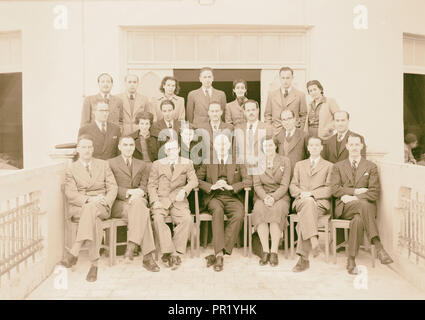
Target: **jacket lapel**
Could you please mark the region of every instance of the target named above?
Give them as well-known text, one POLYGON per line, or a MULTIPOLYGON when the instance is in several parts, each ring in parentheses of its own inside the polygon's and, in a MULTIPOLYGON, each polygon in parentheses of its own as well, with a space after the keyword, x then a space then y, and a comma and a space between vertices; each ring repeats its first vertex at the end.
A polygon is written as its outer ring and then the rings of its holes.
POLYGON ((347 158, 344 162, 345 173, 348 178, 350 182, 354 184, 353 178, 351 165, 349 159, 347 158))
POLYGON ((130 102, 129 98, 125 92, 122 97, 123 97, 123 107, 124 111, 128 114, 129 117, 131 117, 130 106, 130 102))
MULTIPOLYGON (((140 109, 142 105, 142 98, 140 94, 136 93, 135 97, 134 108, 134 113, 133 113, 134 115, 137 114, 137 113, 140 109)), ((146 110, 144 111, 149 111, 147 110, 146 110)))
POLYGON ((132 157, 131 175, 132 179, 131 182, 133 188, 137 188, 138 186, 139 185, 134 185, 134 179, 136 178, 137 174, 140 169, 142 165, 142 163, 138 161, 137 160, 136 162, 134 157, 132 157))
MULTIPOLYGON (((120 164, 120 167, 123 172, 130 177, 132 176, 130 175, 132 175, 130 170, 127 166, 127 165, 124 161, 123 157, 121 155, 119 160, 120 164)), ((132 165, 133 167, 133 162, 132 165)), ((134 160, 133 161, 134 163, 134 160)))
POLYGON ((356 171, 355 184, 357 184, 357 183, 363 175, 367 169, 366 162, 362 157, 359 163, 356 171))
POLYGON ((292 103, 295 99, 296 97, 295 93, 294 88, 292 88, 287 97, 285 102, 286 106, 286 107, 292 103))
POLYGON ((346 145, 348 138, 351 133, 352 132, 348 131, 347 132, 344 137, 344 138, 341 143, 338 154, 338 158, 340 156, 342 152, 346 149, 346 145))
POLYGON ((312 176, 314 175, 322 169, 325 165, 325 164, 322 158, 319 158, 317 165, 313 169, 311 174, 312 176))
POLYGON ((73 172, 74 175, 79 177, 80 179, 88 185, 90 184, 91 180, 91 178, 85 167, 82 164, 80 160, 78 160, 75 162, 75 166, 73 172))
POLYGON ((137 130, 137 136, 135 138, 135 148, 140 152, 138 153, 142 154, 141 144, 140 137, 140 132, 141 131, 137 130))
POLYGON ((98 165, 98 162, 93 160, 92 159, 91 168, 91 176, 89 184, 90 185, 87 187, 91 187, 97 180, 98 182, 98 177, 101 173, 101 171, 98 165))
POLYGON ((103 151, 104 153, 107 146, 107 141, 109 141, 112 135, 112 132, 111 123, 108 122, 107 125, 106 134, 104 136, 102 153, 103 151))
POLYGON ((184 166, 185 165, 181 163, 181 159, 180 158, 178 162, 175 166, 173 174, 172 172, 172 176, 171 180, 174 180, 179 177, 179 176, 183 170, 184 166))
MULTIPOLYGON (((297 128, 295 131, 293 136, 291 140, 289 141, 288 146, 288 153, 296 146, 298 142, 301 138, 301 131, 297 128)), ((286 132, 285 134, 285 140, 286 138, 286 132)))

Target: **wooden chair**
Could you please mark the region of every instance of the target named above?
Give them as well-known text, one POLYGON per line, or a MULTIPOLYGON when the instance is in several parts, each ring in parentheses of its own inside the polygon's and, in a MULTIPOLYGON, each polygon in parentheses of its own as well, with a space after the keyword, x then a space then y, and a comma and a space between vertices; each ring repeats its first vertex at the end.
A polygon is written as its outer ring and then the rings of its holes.
MULTIPOLYGON (((194 188, 195 196, 195 215, 196 219, 195 226, 195 240, 196 256, 199 257, 200 255, 200 225, 201 221, 206 221, 204 222, 212 221, 212 215, 207 211, 200 213, 199 204, 199 188, 194 188)), ((245 201, 244 208, 245 212, 244 217, 244 256, 248 255, 246 251, 247 249, 247 231, 245 227, 247 224, 248 199, 248 197, 250 188, 245 188, 245 201)), ((206 247, 206 241, 208 234, 208 227, 204 231, 204 247, 206 247)), ((227 216, 224 216, 224 221, 228 221, 227 216)), ((237 240, 239 242, 239 236, 237 240)))
MULTIPOLYGON (((350 220, 338 219, 331 219, 332 241, 332 247, 334 264, 338 263, 337 262, 337 256, 336 252, 339 247, 345 247, 346 256, 348 257, 348 235, 350 220), (345 241, 337 246, 336 243, 336 239, 337 229, 344 229, 344 237, 345 241)), ((376 251, 375 245, 371 244, 367 236, 366 232, 364 232, 364 238, 362 247, 371 253, 372 263, 372 267, 375 267, 375 263, 376 251)))
MULTIPOLYGON (((329 239, 330 235, 330 226, 331 214, 327 214, 319 217, 318 226, 318 231, 320 232, 324 232, 325 234, 325 261, 328 262, 329 258, 329 249, 330 243, 329 239)), ((291 242, 290 240, 291 259, 294 259, 295 255, 295 243, 299 240, 295 241, 295 222, 299 223, 298 222, 299 220, 297 214, 291 214, 289 215, 290 225, 290 234, 291 242)))

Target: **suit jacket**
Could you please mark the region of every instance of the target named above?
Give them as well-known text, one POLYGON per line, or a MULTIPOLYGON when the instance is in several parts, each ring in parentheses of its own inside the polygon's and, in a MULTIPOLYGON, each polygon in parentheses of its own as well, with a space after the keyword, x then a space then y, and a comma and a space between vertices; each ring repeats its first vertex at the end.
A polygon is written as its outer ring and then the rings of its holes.
POLYGON ((290 160, 286 157, 277 154, 273 160, 273 165, 272 169, 266 169, 263 174, 253 176, 253 184, 255 193, 254 202, 258 199, 263 200, 269 194, 277 201, 283 198, 290 200, 288 193, 288 187, 289 187, 291 171, 290 160))
POLYGON ((335 134, 328 139, 323 142, 322 157, 330 162, 335 163, 344 160, 348 158, 349 154, 348 150, 346 148, 346 144, 350 135, 355 135, 360 137, 362 142, 364 146, 361 152, 362 157, 366 158, 366 146, 364 138, 360 135, 349 130, 348 130, 343 140, 342 140, 340 148, 338 153, 336 148, 337 142, 337 134, 335 134))
POLYGON ((304 128, 305 123, 307 114, 307 107, 305 94, 301 91, 297 90, 296 88, 292 87, 286 99, 281 91, 281 88, 271 91, 268 96, 267 101, 264 117, 266 123, 272 124, 275 128, 275 135, 280 131, 282 127, 281 120, 281 112, 286 109, 291 109, 294 113, 296 118, 298 119, 297 126, 298 127, 304 128))
POLYGON ((291 163, 292 173, 294 170, 296 162, 306 159, 308 155, 307 145, 308 143, 308 138, 307 134, 297 127, 289 143, 286 140, 286 129, 281 130, 277 136, 276 135, 274 139, 277 146, 278 152, 281 155, 283 155, 289 158, 291 163))
POLYGON ((328 209, 330 208, 331 186, 331 177, 333 165, 332 163, 321 158, 320 158, 315 168, 311 171, 310 164, 310 159, 303 160, 296 163, 292 180, 289 187, 290 193, 293 198, 295 198, 295 207, 299 199, 299 195, 303 192, 311 192, 316 202, 323 207, 328 209))
POLYGON ((107 127, 106 134, 103 134, 95 122, 91 123, 79 129, 78 137, 84 134, 87 134, 93 137, 94 149, 93 157, 105 160, 113 158, 119 154, 118 148, 118 144, 120 135, 120 128, 116 125, 112 123, 108 122, 107 127))
MULTIPOLYGON (((150 157, 150 161, 152 162, 158 159, 158 150, 157 137, 150 135, 146 142, 149 156, 150 157)), ((140 131, 138 130, 129 135, 130 136, 135 140, 135 149, 133 155, 136 159, 147 161, 149 161, 149 159, 144 159, 143 156, 140 138, 140 131)))
MULTIPOLYGON (((335 100, 335 99, 324 97, 320 103, 319 101, 320 107, 319 116, 318 135, 322 140, 330 138, 334 133, 334 129, 333 114, 340 109, 335 100)), ((305 123, 305 130, 308 134, 309 123, 308 118, 308 114, 307 119, 305 123)), ((311 110, 313 102, 309 103, 308 113, 311 110)))
POLYGON ((239 105, 237 99, 229 103, 227 103, 225 110, 225 122, 234 126, 240 125, 246 122, 243 107, 239 105))
POLYGON ((331 188, 332 195, 336 198, 335 207, 335 215, 337 218, 341 216, 344 208, 344 204, 341 200, 341 197, 345 195, 354 195, 354 190, 358 188, 368 188, 368 191, 362 194, 356 195, 359 200, 366 200, 374 204, 379 197, 380 185, 378 171, 376 164, 363 158, 361 158, 356 171, 356 176, 353 177, 351 165, 349 158, 335 164, 333 167, 331 178, 331 188))
MULTIPOLYGON (((102 95, 99 92, 98 94, 85 97, 83 104, 82 112, 81 121, 80 127, 87 125, 94 121, 94 109, 95 105, 99 102, 106 102, 102 95)), ((117 96, 113 95, 109 95, 109 111, 108 122, 111 122, 119 126, 122 126, 123 118, 123 101, 117 96)))
POLYGON ((191 160, 185 158, 179 157, 177 166, 176 164, 173 174, 171 171, 171 166, 166 158, 160 159, 154 162, 153 163, 150 172, 148 187, 149 200, 152 205, 156 201, 160 201, 167 210, 173 204, 178 206, 179 204, 176 200, 176 196, 181 189, 185 189, 186 195, 184 202, 188 204, 187 197, 191 190, 198 186, 198 180, 191 160))
MULTIPOLYGON (((226 164, 227 176, 227 180, 228 184, 232 186, 234 195, 236 197, 244 203, 244 195, 242 191, 246 187, 252 187, 252 180, 248 177, 245 165, 236 164, 234 160, 232 163, 226 164)), ((203 192, 203 197, 202 197, 204 206, 207 206, 210 200, 214 197, 218 190, 211 190, 211 186, 218 181, 218 164, 202 164, 199 168, 196 174, 199 181, 199 187, 203 192)), ((228 161, 229 162, 231 158, 229 156, 228 161)))
POLYGON ((123 115, 122 119, 123 135, 128 135, 138 129, 138 125, 135 122, 135 116, 139 111, 143 111, 152 112, 152 108, 150 103, 147 97, 141 94, 136 92, 134 102, 134 106, 133 113, 131 113, 130 102, 127 92, 117 95, 122 101, 122 105, 123 115))
MULTIPOLYGON (((200 135, 202 136, 203 160, 206 161, 209 152, 210 163, 212 163, 214 158, 214 150, 213 146, 214 140, 214 134, 213 129, 209 121, 201 123, 196 131, 200 135), (209 150, 208 147, 208 141, 209 143, 209 150)), ((233 126, 222 121, 220 121, 219 129, 220 133, 226 134, 229 138, 232 143, 233 126)), ((234 143, 233 146, 234 148, 234 143)))
MULTIPOLYGON (((185 105, 184 98, 179 96, 174 95, 171 99, 175 105, 174 115, 174 119, 177 120, 185 120, 185 105)), ((162 101, 167 99, 163 93, 161 96, 153 99, 153 107, 154 121, 156 122, 162 119, 164 118, 160 109, 160 105, 162 101)))
POLYGON ((162 119, 152 124, 151 132, 152 136, 157 137, 158 159, 166 157, 165 152, 162 148, 166 141, 170 138, 180 141, 180 135, 181 121, 173 119, 173 131, 170 131, 166 124, 165 120, 162 119))
POLYGON ((75 215, 79 215, 82 207, 91 196, 104 195, 109 209, 111 209, 114 201, 116 197, 118 188, 113 174, 107 161, 93 158, 91 161, 90 175, 79 159, 75 161, 67 168, 65 178, 65 192, 69 205, 67 218, 70 218, 75 215))
MULTIPOLYGON (((201 86, 201 88, 192 91, 188 93, 187 110, 187 120, 191 123, 196 127, 203 123, 208 121, 208 112, 209 104, 208 99, 204 93, 201 86)), ((212 88, 212 95, 209 100, 210 102, 215 101, 219 102, 223 111, 222 120, 223 121, 225 120, 224 115, 226 104, 226 97, 223 91, 212 88)))

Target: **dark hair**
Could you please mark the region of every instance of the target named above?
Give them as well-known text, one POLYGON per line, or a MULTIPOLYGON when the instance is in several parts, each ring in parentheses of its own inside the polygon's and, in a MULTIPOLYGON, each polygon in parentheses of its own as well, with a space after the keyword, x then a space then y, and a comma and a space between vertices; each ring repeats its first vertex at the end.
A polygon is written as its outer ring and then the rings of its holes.
POLYGON ((347 111, 343 110, 339 110, 337 111, 332 114, 333 120, 335 120, 335 114, 338 113, 345 113, 347 117, 347 121, 348 120, 350 119, 350 115, 347 111))
POLYGON ((213 73, 213 69, 209 67, 204 67, 200 69, 199 75, 200 75, 205 71, 211 71, 211 73, 213 73))
POLYGON ((180 91, 180 86, 178 81, 175 77, 171 76, 167 76, 163 78, 160 85, 159 89, 163 94, 165 91, 165 89, 163 88, 165 84, 168 80, 171 80, 175 82, 176 86, 174 93, 175 94, 177 95, 180 91))
POLYGON ((312 81, 308 81, 306 85, 307 91, 310 86, 315 85, 321 90, 321 94, 323 95, 324 94, 324 90, 322 85, 321 84, 318 80, 310 80, 312 81))
POLYGON ((163 100, 160 104, 160 109, 162 112, 162 106, 165 105, 172 105, 174 111, 175 107, 175 105, 173 101, 171 100, 165 99, 167 100, 163 100))
POLYGON ((405 140, 404 138, 406 144, 409 144, 414 142, 417 141, 417 136, 415 134, 409 133, 405 136, 405 140))
POLYGON ((279 76, 280 75, 282 71, 290 71, 293 76, 294 72, 292 68, 288 67, 284 66, 286 67, 282 67, 279 72, 279 76))
POLYGON ((133 137, 129 135, 124 135, 126 136, 121 136, 119 139, 119 143, 118 141, 119 145, 123 139, 132 139, 134 143, 134 141, 135 141, 133 137))
POLYGON ((92 145, 94 145, 94 140, 92 136, 88 134, 83 134, 79 136, 78 137, 77 142, 77 146, 79 145, 80 141, 84 140, 88 140, 92 142, 92 145))
POLYGON ((211 101, 209 104, 208 108, 212 105, 217 105, 215 104, 220 105, 221 108, 221 103, 219 101, 213 100, 215 101, 211 101))
POLYGON ((356 134, 351 133, 347 138, 347 143, 350 137, 351 138, 357 138, 359 139, 361 143, 363 143, 362 140, 361 136, 360 136, 356 134))
POLYGON ((254 103, 256 105, 256 109, 259 109, 259 104, 256 100, 250 99, 248 99, 248 100, 244 102, 242 106, 245 111, 245 108, 246 104, 250 103, 254 103))
POLYGON ((106 76, 110 77, 111 81, 111 83, 113 83, 113 79, 111 75, 107 73, 102 73, 98 76, 97 81, 99 83, 101 77, 106 75, 106 76))
MULTIPOLYGON (((247 83, 247 81, 243 79, 237 79, 233 81, 233 87, 231 88, 235 89, 236 85, 240 83, 243 83, 244 85, 246 90, 248 90, 247 83)), ((236 95, 234 94, 236 93, 232 92, 234 96, 236 95)), ((245 95, 246 97, 246 93, 245 91, 245 95)))
POLYGON ((152 113, 147 111, 141 111, 137 113, 135 117, 135 124, 137 124, 139 123, 141 119, 148 120, 149 120, 151 125, 152 125, 153 121, 153 117, 154 118, 152 113))
POLYGON ((139 81, 139 77, 135 74, 127 74, 124 79, 125 83, 127 81, 128 77, 132 77, 130 76, 136 77, 138 83, 139 81))
POLYGON ((285 112, 289 112, 291 113, 293 118, 295 118, 295 112, 294 114, 293 110, 289 109, 285 109, 281 111, 280 115, 280 119, 282 119, 282 113, 285 112))
POLYGON ((309 136, 308 139, 307 143, 308 145, 311 139, 315 139, 320 141, 321 145, 323 145, 323 143, 322 139, 317 136, 313 135, 311 136, 309 136))

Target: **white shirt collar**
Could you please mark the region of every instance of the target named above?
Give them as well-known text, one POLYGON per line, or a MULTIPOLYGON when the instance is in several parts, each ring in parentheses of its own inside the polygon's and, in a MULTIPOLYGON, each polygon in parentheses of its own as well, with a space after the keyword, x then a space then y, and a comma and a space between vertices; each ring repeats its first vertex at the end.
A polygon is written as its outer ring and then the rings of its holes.
MULTIPOLYGON (((291 91, 292 89, 292 86, 291 86, 287 89, 286 90, 288 91, 288 95, 291 91)), ((282 94, 285 94, 285 89, 281 87, 281 90, 282 94)))
MULTIPOLYGON (((101 122, 100 122, 96 120, 95 121, 95 122, 100 130, 102 131, 102 126, 101 122)), ((105 127, 107 131, 107 122, 105 122, 105 127)))
POLYGON ((132 95, 134 97, 134 101, 136 97, 136 93, 130 94, 129 92, 127 95, 128 99, 130 99, 132 95))
POLYGON ((171 129, 173 129, 173 120, 169 121, 166 121, 164 118, 164 120, 166 124, 167 128, 169 128, 169 124, 171 124, 171 129))
MULTIPOLYGON (((340 136, 342 136, 341 141, 344 139, 348 131, 348 129, 340 136)), ((338 136, 339 134, 337 131, 337 139, 338 141, 338 136)))
POLYGON ((108 93, 109 94, 105 94, 101 92, 100 95, 101 93, 102 98, 106 99, 110 99, 110 94, 108 93))
POLYGON ((224 159, 218 158, 219 163, 223 160, 224 160, 224 164, 227 164, 227 159, 228 161, 229 154, 225 154, 224 157, 224 159))
POLYGON ((88 164, 89 168, 90 170, 91 168, 92 160, 91 160, 88 162, 85 161, 81 159, 79 159, 79 160, 83 166, 84 167, 86 167, 88 164))
POLYGON ((217 126, 217 131, 220 127, 221 121, 218 121, 217 124, 213 125, 213 124, 210 120, 210 124, 213 130, 214 130, 214 126, 217 126))
POLYGON ((207 90, 211 98, 212 94, 212 87, 208 88, 209 89, 202 87, 204 94, 206 95, 207 90))
MULTIPOLYGON (((260 120, 256 120, 252 125, 252 129, 254 133, 255 132, 257 128, 259 121, 260 120)), ((247 123, 247 131, 248 131, 251 124, 248 122, 247 123)))
POLYGON ((312 163, 313 161, 314 165, 315 166, 316 166, 320 159, 320 156, 318 156, 318 157, 314 159, 311 157, 310 158, 310 163, 312 163))
POLYGON ((291 131, 287 131, 287 135, 285 136, 289 137, 292 137, 294 135, 296 128, 295 126, 291 131))
POLYGON ((350 164, 353 165, 353 160, 356 160, 356 166, 357 168, 361 160, 361 156, 359 156, 355 158, 351 157, 349 157, 350 164))
POLYGON ((131 166, 132 162, 132 157, 126 158, 125 156, 121 154, 122 157, 125 163, 126 163, 126 160, 128 159, 130 163, 131 166))

